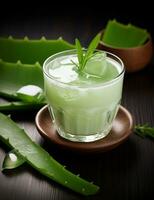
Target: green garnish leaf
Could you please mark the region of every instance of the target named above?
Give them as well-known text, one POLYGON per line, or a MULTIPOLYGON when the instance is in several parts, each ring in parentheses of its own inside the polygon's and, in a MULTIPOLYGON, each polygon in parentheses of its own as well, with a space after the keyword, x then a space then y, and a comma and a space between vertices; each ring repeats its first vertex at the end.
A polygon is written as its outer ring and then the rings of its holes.
POLYGON ((79 65, 81 67, 83 59, 83 52, 81 44, 79 40, 77 39, 76 38, 75 43, 77 49, 77 53, 79 65))
POLYGON ((148 124, 143 124, 145 125, 136 125, 134 129, 135 133, 140 136, 143 137, 150 136, 148 137, 154 138, 154 127, 149 126, 148 124))
POLYGON ((97 34, 94 39, 93 39, 88 47, 87 51, 83 49, 79 40, 77 39, 76 38, 75 43, 77 51, 78 63, 79 63, 78 65, 78 69, 80 72, 83 71, 84 67, 85 68, 87 62, 94 54, 94 52, 96 48, 97 47, 100 40, 101 34, 97 34))
POLYGON ((22 165, 26 160, 25 160, 15 149, 11 151, 5 156, 2 167, 2 170, 13 169, 14 169, 22 165))
POLYGON ((92 56, 94 51, 98 45, 98 44, 100 40, 101 34, 97 34, 96 36, 91 42, 89 46, 85 57, 87 58, 85 59, 88 59, 92 56))
POLYGON ((15 149, 26 161, 29 164, 35 169, 45 176, 74 191, 83 195, 92 195, 98 192, 99 188, 98 186, 83 179, 67 170, 64 166, 59 163, 52 157, 40 146, 36 143, 32 141, 23 129, 22 129, 13 121, 7 116, 1 113, 0 114, 0 139, 7 145, 13 149, 15 149))

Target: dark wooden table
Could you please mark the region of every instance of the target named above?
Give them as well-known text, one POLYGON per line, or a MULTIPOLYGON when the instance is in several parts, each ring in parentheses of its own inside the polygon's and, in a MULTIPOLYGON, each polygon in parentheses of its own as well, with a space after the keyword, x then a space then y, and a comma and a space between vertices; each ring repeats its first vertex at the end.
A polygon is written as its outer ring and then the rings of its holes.
MULTIPOLYGON (((101 187, 101 191, 97 195, 89 197, 83 197, 42 176, 29 166, 28 165, 24 165, 15 170, 11 170, 6 173, 0 172, 0 200, 61 200, 79 200, 83 199, 94 200, 109 200, 116 199, 120 200, 145 199, 150 199, 150 196, 153 196, 154 184, 154 141, 147 138, 143 139, 133 133, 128 139, 128 140, 112 151, 95 155, 79 155, 58 149, 46 141, 41 137, 36 129, 34 121, 35 115, 30 113, 27 115, 21 113, 14 115, 14 120, 20 124, 34 140, 41 144, 55 159, 67 167, 71 171, 90 181, 92 181, 101 187)), ((147 68, 139 72, 131 74, 126 74, 124 84, 122 103, 133 115, 135 124, 139 123, 143 124, 147 122, 154 127, 154 67, 152 62, 147 68)), ((32 23, 18 24, 13 26, 5 24, 1 33, 3 35, 8 33, 18 36, 22 36, 27 34, 34 38, 43 34, 50 37, 50 38, 62 35, 71 42, 72 42, 75 37, 79 37, 86 44, 92 36, 100 30, 100 23, 93 31, 93 24, 89 25, 85 21, 79 24, 75 24, 68 21, 67 20, 65 26, 59 26, 63 23, 57 20, 56 25, 52 23, 52 30, 49 31, 49 24, 39 24, 42 22, 32 23), (29 30, 31 27, 31 33, 29 30)), ((6 146, 0 142, 0 166, 1 166, 7 150, 6 146)))

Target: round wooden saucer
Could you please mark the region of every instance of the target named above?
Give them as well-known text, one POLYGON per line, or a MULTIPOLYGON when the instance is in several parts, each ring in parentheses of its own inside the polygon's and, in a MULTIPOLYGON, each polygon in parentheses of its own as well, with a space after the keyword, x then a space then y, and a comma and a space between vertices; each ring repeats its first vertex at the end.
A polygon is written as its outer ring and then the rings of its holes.
POLYGON ((35 120, 36 126, 39 132, 42 136, 61 148, 73 151, 80 153, 95 153, 104 152, 112 149, 116 147, 126 140, 131 133, 133 128, 133 120, 131 115, 127 109, 121 106, 120 107, 116 117, 113 123, 113 125, 112 129, 108 135, 104 138, 96 141, 94 142, 86 142, 88 143, 82 142, 73 142, 65 139, 60 136, 59 135, 56 130, 53 124, 49 114, 48 108, 49 107, 45 106, 39 110, 37 114, 35 120))

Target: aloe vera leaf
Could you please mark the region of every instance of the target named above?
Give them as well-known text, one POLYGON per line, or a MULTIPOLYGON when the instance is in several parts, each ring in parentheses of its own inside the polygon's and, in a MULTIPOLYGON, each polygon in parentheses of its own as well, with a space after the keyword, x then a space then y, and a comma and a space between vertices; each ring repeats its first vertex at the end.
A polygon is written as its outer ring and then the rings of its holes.
POLYGON ((18 99, 16 95, 14 94, 22 87, 28 85, 35 85, 43 89, 43 75, 41 66, 37 63, 33 65, 23 64, 19 61, 17 63, 13 63, 5 62, 2 60, 0 60, 0 96, 9 97, 11 97, 15 99, 18 99))
POLYGON ((120 23, 115 20, 109 20, 105 29, 102 40, 105 43, 112 46, 113 47, 121 47, 126 48, 139 46, 145 43, 145 41, 149 38, 149 34, 147 31, 147 30, 135 26, 130 24, 126 25, 120 23))
POLYGON ((36 110, 40 109, 40 108, 46 104, 45 102, 40 102, 36 103, 34 102, 30 103, 28 102, 15 101, 11 102, 4 102, 0 103, 0 112, 8 112, 19 111, 17 110, 21 111, 36 110))
POLYGON ((37 144, 30 139, 23 129, 19 128, 15 122, 14 122, 8 117, 0 113, 0 139, 9 146, 17 150, 20 155, 34 168, 44 175, 59 183, 68 188, 74 191, 84 195, 92 195, 98 192, 99 188, 98 186, 83 179, 78 176, 75 175, 69 171, 48 154, 48 152, 47 152, 37 144))
POLYGON ((48 40, 43 37, 39 40, 30 40, 26 37, 23 39, 14 39, 11 37, 7 38, 0 38, 0 59, 1 57, 4 61, 11 62, 17 62, 17 60, 21 60, 22 63, 33 64, 37 61, 42 65, 46 58, 52 55, 61 51, 67 50, 75 48, 75 46, 67 42, 61 38, 60 38, 56 40, 48 40))
POLYGON ((3 162, 2 166, 2 170, 10 169, 14 169, 20 166, 24 163, 25 163, 26 160, 14 149, 12 150, 6 154, 6 155, 3 162))

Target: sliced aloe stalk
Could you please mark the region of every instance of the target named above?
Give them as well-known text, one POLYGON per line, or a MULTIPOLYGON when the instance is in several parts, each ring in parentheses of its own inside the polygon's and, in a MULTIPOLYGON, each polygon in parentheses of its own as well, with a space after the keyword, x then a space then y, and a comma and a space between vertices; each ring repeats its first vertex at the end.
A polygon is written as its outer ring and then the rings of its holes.
POLYGON ((37 62, 35 65, 31 65, 23 64, 19 61, 16 63, 10 63, 0 60, 0 96, 9 99, 13 101, 11 102, 4 102, 0 103, 0 110, 1 112, 19 110, 32 110, 41 108, 42 106, 46 104, 45 98, 43 92, 43 75, 41 66, 37 62))
POLYGON ((25 163, 26 160, 25 160, 15 149, 11 151, 7 153, 7 154, 4 159, 2 167, 2 170, 13 169, 14 169, 20 166, 24 163, 25 163))
POLYGON ((86 195, 92 195, 98 192, 99 188, 98 186, 83 179, 67 170, 66 168, 59 163, 52 157, 42 148, 37 144, 30 139, 23 129, 19 128, 15 122, 14 122, 8 117, 0 113, 0 139, 9 146, 13 149, 17 150, 20 155, 34 168, 42 174, 70 189, 81 194, 86 195))
POLYGON ((121 47, 123 48, 136 47, 144 44, 149 37, 149 32, 148 34, 147 30, 140 28, 130 24, 126 25, 123 24, 118 22, 115 20, 109 20, 105 29, 102 40, 104 43, 109 45, 113 47, 121 47))
POLYGON ((15 39, 12 37, 8 37, 10 38, 0 38, 0 59, 1 57, 4 61, 11 62, 17 62, 19 59, 22 63, 33 64, 37 61, 42 65, 46 58, 52 55, 61 51, 67 50, 75 48, 75 46, 67 42, 61 38, 60 38, 56 40, 48 40, 44 37, 43 37, 39 40, 29 40, 27 36, 23 39, 15 39))
POLYGON ((31 102, 33 103, 25 102, 18 101, 15 101, 11 102, 4 102, 0 103, 0 112, 4 112, 6 113, 16 111, 28 111, 37 110, 39 109, 47 103, 45 102, 37 102, 39 103, 31 102))
POLYGON ((39 63, 37 63, 33 65, 23 64, 19 61, 17 63, 13 63, 5 62, 2 60, 0 60, 0 96, 9 97, 11 97, 15 99, 18 99, 17 95, 16 97, 16 92, 21 88, 24 86, 29 85, 35 85, 43 89, 43 76, 42 69, 39 63))
POLYGON ((39 109, 46 104, 46 100, 42 89, 40 87, 32 85, 28 85, 23 87, 16 92, 13 97, 17 98, 21 101, 6 101, 5 99, 1 100, 0 107, 0 112, 7 112, 5 113, 16 111, 22 111, 37 110, 39 109))

